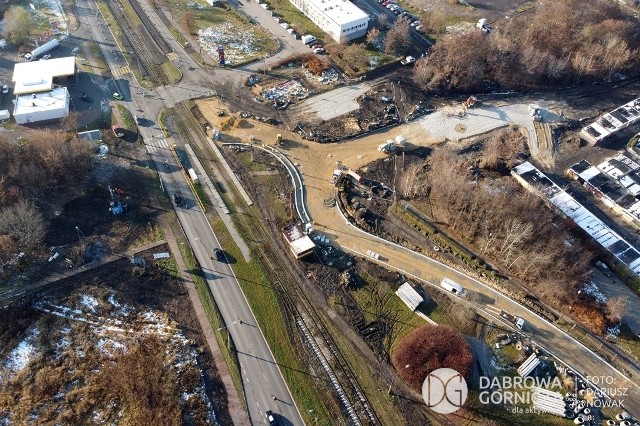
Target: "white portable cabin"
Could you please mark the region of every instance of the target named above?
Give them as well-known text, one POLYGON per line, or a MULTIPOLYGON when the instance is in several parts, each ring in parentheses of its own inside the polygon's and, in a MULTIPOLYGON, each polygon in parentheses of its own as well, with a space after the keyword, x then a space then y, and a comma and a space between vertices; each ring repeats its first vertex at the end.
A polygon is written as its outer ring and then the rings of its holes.
POLYGON ((462 286, 456 282, 450 279, 445 277, 442 281, 441 283, 441 287, 450 292, 456 295, 460 295, 463 291, 464 290, 462 286))

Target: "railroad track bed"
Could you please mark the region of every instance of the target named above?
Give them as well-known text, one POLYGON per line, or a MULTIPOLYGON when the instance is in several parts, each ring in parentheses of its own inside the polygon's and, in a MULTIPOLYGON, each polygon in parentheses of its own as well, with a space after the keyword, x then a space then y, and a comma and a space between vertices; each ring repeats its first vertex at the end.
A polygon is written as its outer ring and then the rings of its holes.
MULTIPOLYGON (((283 242, 273 240, 274 230, 269 228, 261 221, 252 220, 249 215, 236 215, 237 225, 249 241, 259 241, 263 243, 252 246, 252 253, 260 259, 274 286, 286 318, 291 335, 299 338, 300 348, 305 352, 315 374, 323 377, 326 384, 338 402, 347 424, 354 425, 379 425, 380 423, 356 377, 312 303, 308 300, 300 283, 309 281, 298 268, 291 264, 291 260, 281 258, 287 256, 288 250, 282 246, 283 242)), ((196 153, 204 165, 210 163, 209 147, 204 142, 207 137, 189 108, 183 103, 178 103, 170 112, 171 119, 183 139, 197 149, 196 153)), ((233 185, 222 182, 227 190, 227 194, 237 201, 242 198, 234 196, 233 185)), ((252 185, 248 185, 249 197, 254 200, 260 196, 252 185)), ((267 212, 267 222, 274 224, 277 219, 267 212)))

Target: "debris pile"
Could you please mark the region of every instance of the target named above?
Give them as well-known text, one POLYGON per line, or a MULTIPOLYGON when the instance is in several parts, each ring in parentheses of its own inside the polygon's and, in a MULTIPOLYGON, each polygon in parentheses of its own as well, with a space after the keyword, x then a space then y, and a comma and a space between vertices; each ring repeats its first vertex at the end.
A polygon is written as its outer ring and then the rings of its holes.
POLYGON ((296 80, 289 80, 271 88, 263 90, 262 95, 269 100, 290 101, 295 99, 300 100, 305 99, 309 95, 309 91, 305 88, 296 80))
POLYGON ((251 32, 238 32, 237 28, 229 22, 213 27, 209 27, 198 31, 198 40, 200 47, 213 57, 218 57, 218 46, 223 45, 226 55, 226 63, 229 64, 233 62, 240 62, 259 51, 260 47, 256 44, 255 35, 251 32))

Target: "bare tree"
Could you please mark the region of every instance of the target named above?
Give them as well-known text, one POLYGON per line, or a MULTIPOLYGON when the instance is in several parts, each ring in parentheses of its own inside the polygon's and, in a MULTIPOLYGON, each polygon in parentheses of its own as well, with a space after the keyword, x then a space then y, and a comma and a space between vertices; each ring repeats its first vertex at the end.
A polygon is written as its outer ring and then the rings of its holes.
POLYGON ((377 42, 378 41, 380 36, 380 32, 377 28, 373 27, 368 32, 366 37, 366 41, 369 46, 374 47, 377 42))
POLYGON ((182 16, 181 18, 181 22, 183 26, 184 29, 191 35, 196 34, 197 24, 195 17, 191 11, 187 10, 182 16))
POLYGON ((387 15, 383 14, 378 14, 377 17, 378 22, 380 25, 382 29, 386 29, 388 27, 389 21, 387 15))
POLYGON ((608 299, 606 303, 607 317, 610 321, 616 323, 620 323, 624 318, 627 312, 627 298, 624 296, 616 296, 608 299))
POLYGON ((35 23, 26 9, 20 6, 12 6, 5 12, 3 22, 4 22, 3 31, 4 37, 11 43, 15 45, 20 45, 29 38, 29 34, 35 27, 35 23))
POLYGON ((37 246, 44 236, 46 229, 45 221, 32 202, 21 200, 14 204, 0 209, 0 235, 6 235, 14 239, 20 249, 27 250, 31 249, 37 246))

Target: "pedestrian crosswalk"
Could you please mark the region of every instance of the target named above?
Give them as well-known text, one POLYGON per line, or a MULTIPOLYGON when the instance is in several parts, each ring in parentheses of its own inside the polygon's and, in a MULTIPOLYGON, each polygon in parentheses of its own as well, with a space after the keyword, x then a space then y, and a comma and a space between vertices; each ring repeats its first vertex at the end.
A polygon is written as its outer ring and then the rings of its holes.
POLYGON ((129 66, 123 66, 119 67, 115 70, 113 72, 114 77, 118 77, 123 75, 131 73, 131 70, 129 66))
POLYGON ((155 137, 146 143, 146 148, 149 154, 150 154, 157 151, 170 148, 168 143, 164 138, 162 139, 156 139, 155 137))
POLYGON ((171 52, 166 55, 169 60, 174 61, 178 59, 178 54, 174 52, 171 52))

